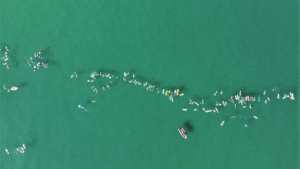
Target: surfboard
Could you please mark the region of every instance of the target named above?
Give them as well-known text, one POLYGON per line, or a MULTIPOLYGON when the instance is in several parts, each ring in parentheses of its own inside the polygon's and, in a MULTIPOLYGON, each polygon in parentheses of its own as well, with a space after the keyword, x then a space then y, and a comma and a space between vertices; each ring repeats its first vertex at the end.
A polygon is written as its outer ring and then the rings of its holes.
POLYGON ((226 121, 222 121, 221 125, 219 126, 223 126, 225 122, 226 121))

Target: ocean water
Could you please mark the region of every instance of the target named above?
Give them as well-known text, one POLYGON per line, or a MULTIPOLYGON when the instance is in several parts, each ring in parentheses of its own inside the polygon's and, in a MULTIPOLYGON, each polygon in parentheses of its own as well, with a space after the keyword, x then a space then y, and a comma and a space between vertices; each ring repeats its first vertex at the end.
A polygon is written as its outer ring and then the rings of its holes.
POLYGON ((222 168, 293 169, 299 167, 298 92, 299 83, 298 50, 298 10, 296 1, 242 1, 232 0, 224 2, 218 1, 168 1, 164 0, 147 2, 143 1, 49 1, 13 1, 1 0, 0 5, 1 12, 0 41, 0 57, 4 57, 5 47, 9 47, 7 63, 11 65, 10 71, 1 62, 0 75, 1 88, 0 93, 0 169, 28 169, 103 168, 107 169, 126 168, 196 168, 215 169, 222 168), (239 104, 236 108, 227 99, 241 91, 244 96, 261 97, 261 102, 253 102, 253 108, 249 110, 248 103, 245 111, 239 104), (41 68, 34 73, 33 68, 26 67, 27 59, 41 49, 49 68, 41 68), (156 89, 151 93, 141 86, 123 82, 123 72, 128 72, 127 81, 133 79, 132 73, 138 82, 154 85, 156 89), (178 88, 185 96, 174 98, 174 103, 157 91, 162 89, 173 90, 178 88), (87 82, 92 71, 110 73, 114 78, 98 78, 92 83, 87 82), (214 109, 216 102, 228 101, 227 107, 219 107, 220 114, 204 113, 201 108, 214 109), (277 94, 288 94, 292 90, 297 100, 284 99, 276 99, 277 94), (183 139, 176 129, 181 126, 185 127, 189 139, 183 139), (6 92, 2 85, 20 87, 17 91, 6 92), (189 99, 198 102, 205 99, 205 104, 200 106, 189 105, 189 99), (15 150, 24 143, 26 147, 24 155, 15 150), (99 90, 98 95, 92 92, 92 85, 99 90), (268 104, 263 104, 267 97, 273 98, 268 104), (69 78, 75 72, 79 74, 77 78, 69 78), (246 116, 257 116, 258 120, 251 118, 246 120, 246 116), (111 89, 101 90, 105 85, 110 85, 111 89), (215 90, 224 93, 214 96, 215 90), (77 108, 80 103, 86 110, 77 108), (9 149, 10 155, 5 154, 5 149, 9 149), (221 121, 225 121, 224 126, 220 127, 221 121), (246 129, 243 124, 251 124, 246 129), (187 108, 186 112, 182 111, 183 106, 187 108), (97 100, 92 105, 91 100, 97 100))

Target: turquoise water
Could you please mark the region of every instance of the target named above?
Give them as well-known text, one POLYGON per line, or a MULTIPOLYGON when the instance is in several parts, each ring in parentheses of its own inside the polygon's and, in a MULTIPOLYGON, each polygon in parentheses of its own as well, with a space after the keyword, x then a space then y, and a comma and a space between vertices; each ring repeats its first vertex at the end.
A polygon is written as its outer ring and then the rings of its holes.
POLYGON ((67 168, 255 168, 298 168, 298 162, 298 90, 299 83, 298 66, 298 44, 297 5, 296 1, 283 2, 261 1, 230 1, 225 2, 213 1, 176 2, 164 1, 91 1, 87 2, 61 1, 9 1, 1 0, 1 26, 0 55, 4 56, 5 46, 10 47, 8 63, 12 66, 9 71, 1 64, 0 75, 1 85, 13 85, 20 88, 16 91, 7 92, 1 87, 0 117, 1 127, 0 152, 1 168, 50 168, 54 169, 67 168), (241 90, 246 95, 261 96, 262 101, 253 103, 253 109, 243 109, 239 104, 235 110, 232 103, 219 108, 220 114, 204 113, 201 108, 213 109, 216 102, 226 100, 241 90), (130 72, 130 80, 133 73, 142 84, 147 81, 160 90, 180 88, 184 96, 174 98, 173 104, 167 97, 155 92, 149 93, 141 86, 123 82, 123 72, 130 72), (25 66, 28 57, 32 57, 41 49, 50 68, 35 71, 25 66), (93 71, 110 73, 119 79, 96 79, 94 83, 88 83, 89 75, 93 71), (296 101, 275 99, 277 94, 287 94, 291 91, 295 93, 296 101), (177 130, 181 125, 186 129, 189 139, 185 140, 180 136, 177 130), (204 99, 206 104, 200 107, 189 105, 189 99, 199 102, 204 99), (23 142, 27 147, 24 154, 15 151, 23 142), (262 103, 268 95, 273 100, 267 104, 262 103), (92 85, 99 89, 98 95, 92 92, 92 85), (223 95, 213 96, 214 92, 223 90, 223 95), (87 111, 77 108, 78 103, 84 105, 87 111), (106 84, 111 84, 111 89, 101 90, 106 84), (78 78, 69 78, 74 72, 78 72, 78 78), (246 119, 245 116, 256 116, 260 119, 246 119), (251 124, 250 128, 243 128, 244 124, 251 124), (224 126, 220 128, 220 123, 225 120, 224 126), (276 86, 278 90, 274 92, 270 91, 276 86), (182 112, 184 106, 190 111, 182 112), (5 154, 5 149, 10 151, 9 155, 5 154), (261 95, 267 89, 266 96, 261 95), (237 119, 228 119, 235 115, 237 119), (98 101, 92 105, 91 100, 98 101), (196 112, 191 110, 198 107, 196 112))

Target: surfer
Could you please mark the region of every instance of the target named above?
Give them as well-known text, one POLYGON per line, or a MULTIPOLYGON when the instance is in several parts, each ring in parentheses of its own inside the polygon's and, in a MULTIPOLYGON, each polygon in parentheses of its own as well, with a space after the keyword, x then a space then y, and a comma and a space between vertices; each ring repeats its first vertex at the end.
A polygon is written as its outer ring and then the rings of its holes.
POLYGON ((125 72, 124 73, 124 77, 125 77, 130 74, 125 72))
POLYGON ((217 90, 214 94, 215 97, 218 92, 217 90))

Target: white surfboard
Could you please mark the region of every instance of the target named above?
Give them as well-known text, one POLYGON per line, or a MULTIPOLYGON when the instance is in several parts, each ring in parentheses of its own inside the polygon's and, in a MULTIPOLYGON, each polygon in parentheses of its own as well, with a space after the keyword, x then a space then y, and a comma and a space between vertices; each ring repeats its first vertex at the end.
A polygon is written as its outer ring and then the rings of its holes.
POLYGON ((10 90, 14 90, 13 91, 18 89, 18 87, 12 86, 14 87, 10 88, 10 90))
POLYGON ((223 126, 225 122, 226 121, 222 121, 221 125, 219 126, 223 126))

